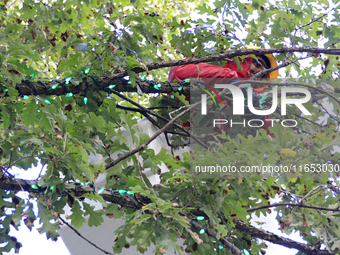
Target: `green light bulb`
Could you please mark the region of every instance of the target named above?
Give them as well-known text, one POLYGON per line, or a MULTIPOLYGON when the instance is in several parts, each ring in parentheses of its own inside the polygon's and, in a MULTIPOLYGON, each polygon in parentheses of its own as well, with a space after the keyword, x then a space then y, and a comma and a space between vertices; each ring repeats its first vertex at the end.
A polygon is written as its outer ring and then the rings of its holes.
POLYGON ((127 191, 127 195, 132 195, 135 194, 131 191, 127 191))
POLYGON ((219 249, 223 249, 225 247, 223 245, 219 245, 219 249))
POLYGON ((50 188, 51 192, 54 188, 52 185, 50 188))
POLYGON ((205 217, 203 216, 199 216, 195 219, 197 219, 197 221, 201 221, 205 219, 205 217))
POLYGON ((31 74, 30 77, 32 80, 34 78, 34 74, 31 74))
POLYGON ((118 193, 121 195, 126 193, 126 190, 118 190, 118 193))
POLYGON ((80 185, 83 186, 86 184, 84 182, 80 182, 80 185))
POLYGON ((53 90, 57 88, 59 84, 56 84, 52 86, 51 89, 53 89, 53 90))
POLYGON ((174 95, 171 95, 171 99, 174 99, 174 95))
POLYGON ((199 232, 199 234, 204 234, 205 233, 205 229, 201 229, 199 232))
POLYGON ((45 102, 50 105, 51 105, 51 102, 50 101, 46 99, 45 102))
POLYGON ((28 96, 24 95, 26 96, 23 96, 23 99, 28 99, 28 96))
POLYGON ((178 91, 180 91, 184 88, 182 86, 178 88, 178 91))
POLYGON ((159 86, 158 88, 157 84, 153 86, 156 90, 159 90, 159 86))
POLYGON ((161 86, 161 84, 156 84, 156 85, 159 89, 161 86))
POLYGON ((132 84, 132 82, 130 81, 128 81, 127 84, 132 84))
POLYGON ((66 93, 66 97, 72 97, 73 95, 73 93, 71 92, 67 94, 66 93))
POLYGON ((104 190, 104 188, 103 188, 99 190, 98 189, 97 194, 101 194, 104 190))
POLYGON ((109 89, 113 89, 116 85, 109 85, 108 87, 109 89))
POLYGON ((185 79, 184 81, 188 83, 189 81, 190 83, 190 79, 185 79))
POLYGON ((146 78, 146 75, 143 75, 143 77, 142 75, 140 79, 143 80, 146 78))
POLYGON ((34 189, 39 189, 39 187, 33 184, 32 186, 31 184, 31 188, 34 189))
POLYGON ((88 68, 84 70, 84 73, 87 74, 89 73, 90 69, 91 68, 88 68))
POLYGON ((69 83, 72 78, 73 77, 69 77, 65 79, 65 83, 66 85, 69 84, 69 83))
POLYGON ((88 98, 86 97, 84 97, 84 104, 86 105, 88 101, 88 98))
POLYGON ((243 253, 246 255, 250 255, 250 253, 245 249, 243 249, 243 253))

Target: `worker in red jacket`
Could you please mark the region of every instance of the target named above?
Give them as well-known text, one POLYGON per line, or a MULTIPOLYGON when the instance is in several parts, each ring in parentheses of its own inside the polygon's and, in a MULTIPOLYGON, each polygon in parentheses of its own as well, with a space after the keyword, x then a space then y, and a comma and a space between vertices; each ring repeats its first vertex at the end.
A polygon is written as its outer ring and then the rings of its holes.
MULTIPOLYGON (((226 63, 224 67, 217 66, 204 63, 184 65, 185 66, 176 66, 171 68, 168 78, 170 82, 175 81, 173 80, 181 81, 187 78, 191 77, 195 78, 199 76, 201 78, 231 78, 244 79, 249 78, 266 68, 266 69, 276 67, 277 63, 274 57, 270 54, 266 54, 264 55, 257 56, 257 60, 252 58, 253 57, 246 56, 242 62, 240 63, 243 69, 238 69, 236 63, 230 61, 226 63)), ((278 71, 276 70, 261 78, 274 79, 278 77, 278 71)), ((266 86, 259 86, 256 88, 254 88, 254 92, 259 93, 263 91, 266 86)))
MULTIPOLYGON (((270 54, 263 54, 265 55, 260 55, 255 59, 247 55, 240 64, 243 69, 239 69, 235 63, 231 61, 227 62, 223 67, 207 64, 206 63, 192 64, 181 66, 176 66, 171 68, 168 79, 171 83, 175 80, 180 81, 190 77, 194 78, 198 77, 203 78, 227 78, 246 79, 251 77, 260 72, 265 68, 272 68, 277 66, 277 63, 274 57, 270 54)), ((260 78, 266 78, 271 80, 278 77, 278 69, 260 78)), ((264 89, 269 86, 263 85, 253 86, 254 93, 262 93, 264 89)), ((266 121, 263 127, 269 135, 268 127, 271 125, 271 121, 266 121)), ((250 48, 259 48, 255 46, 248 46, 249 50, 250 48)), ((264 120, 269 119, 268 115, 264 116, 264 120)))

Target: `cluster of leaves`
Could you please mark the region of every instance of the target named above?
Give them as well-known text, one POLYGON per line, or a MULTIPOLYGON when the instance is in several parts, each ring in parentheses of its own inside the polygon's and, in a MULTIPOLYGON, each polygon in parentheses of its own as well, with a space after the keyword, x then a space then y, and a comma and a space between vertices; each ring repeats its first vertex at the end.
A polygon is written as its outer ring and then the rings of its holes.
MULTIPOLYGON (((267 206, 271 198, 280 195, 282 201, 292 205, 275 208, 282 231, 289 233, 298 229, 308 245, 323 243, 329 252, 339 253, 338 210, 322 210, 339 207, 340 203, 335 191, 329 185, 337 189, 337 171, 310 172, 312 165, 324 164, 335 169, 340 165, 339 155, 333 153, 334 145, 339 145, 339 104, 337 100, 319 92, 315 101, 304 105, 314 115, 301 118, 301 113, 291 106, 286 117, 299 121, 296 129, 276 125, 268 130, 274 135, 269 138, 263 129, 249 135, 248 131, 215 135, 215 150, 207 152, 195 146, 196 156, 186 153, 176 158, 164 149, 157 152, 144 146, 150 137, 136 124, 141 114, 126 111, 135 106, 115 94, 107 95, 100 92, 87 92, 88 101, 86 105, 81 97, 54 97, 50 105, 41 97, 22 98, 15 87, 17 83, 33 74, 38 79, 46 80, 79 77, 80 72, 91 66, 91 72, 101 77, 126 70, 133 82, 136 74, 131 69, 152 63, 241 49, 247 44, 264 45, 271 47, 292 46, 308 47, 313 46, 336 47, 339 36, 339 10, 323 0, 311 5, 309 1, 303 1, 298 5, 292 0, 271 3, 260 0, 245 4, 239 1, 216 2, 212 5, 195 1, 122 1, 118 4, 107 1, 58 1, 47 3, 29 1, 6 1, 1 5, 0 22, 0 81, 3 92, 0 99, 0 188, 3 176, 8 176, 13 166, 27 171, 40 162, 48 170, 37 178, 37 185, 54 188, 31 197, 38 203, 38 214, 33 211, 32 201, 23 200, 12 192, 0 191, 0 237, 6 244, 4 252, 14 248, 17 252, 21 245, 9 232, 11 226, 17 227, 23 222, 31 229, 37 217, 43 226, 38 230, 56 241, 59 224, 58 218, 66 205, 73 207, 68 218, 74 227, 81 228, 87 219, 90 226, 102 225, 104 215, 125 219, 125 224, 116 230, 117 238, 114 245, 114 252, 119 254, 125 246, 136 245, 142 253, 153 243, 159 255, 172 248, 179 253, 183 250, 197 254, 207 254, 217 246, 208 235, 196 236, 185 217, 194 217, 193 209, 208 217, 207 227, 217 232, 218 237, 224 237, 241 249, 248 249, 254 254, 265 251, 265 245, 258 242, 256 234, 237 230, 235 219, 249 223, 251 219, 250 209, 257 207, 256 215, 269 213, 267 206), (95 182, 99 174, 106 174, 106 188, 113 190, 128 189, 141 196, 147 196, 151 202, 141 210, 121 209, 113 203, 108 203, 98 194, 88 194, 83 197, 102 202, 104 209, 96 210, 88 203, 75 198, 76 194, 69 193, 70 181, 95 182), (251 174, 196 176, 190 168, 200 156, 204 155, 204 161, 237 167, 267 165, 296 166, 297 171, 266 177, 251 174), (149 170, 160 178, 160 184, 152 186, 143 170, 149 170), (190 15, 195 12, 207 15, 207 22, 199 18, 193 22, 190 15), (320 103, 325 97, 333 105, 333 112, 329 111, 320 103), (103 159, 97 163, 90 163, 91 154, 103 159), (163 162, 170 171, 162 174, 159 167, 163 162), (319 206, 319 210, 303 207, 313 204, 319 206), (322 125, 317 121, 326 114, 327 118, 322 125), (237 36, 240 30, 246 38, 237 36), (177 241, 179 237, 183 239, 183 245, 177 241), (121 160, 114 164, 116 157, 121 160), (309 165, 309 173, 304 167, 309 165), (61 192, 68 196, 60 197, 61 192)), ((287 64, 287 73, 294 69, 301 77, 326 79, 338 76, 339 62, 336 56, 313 55, 310 64, 303 64, 300 54, 282 54, 275 56, 287 64), (323 70, 317 73, 314 69, 321 65, 323 70)), ((175 100, 163 95, 141 99, 136 95, 126 94, 133 101, 143 100, 141 104, 161 108, 158 113, 169 120, 169 111, 188 104, 184 97, 174 93, 175 100)), ((168 69, 150 70, 150 77, 161 80, 166 79, 168 69)), ((175 146, 182 145, 183 138, 174 134, 172 138, 175 146)), ((177 122, 180 126, 190 120, 187 116, 177 122)), ((158 123, 161 128, 168 122, 163 119, 158 123)), ((333 81, 332 86, 339 90, 339 84, 333 81)), ((231 250, 223 249, 219 253, 228 254, 231 250)), ((173 127, 167 131, 184 131, 173 127)))

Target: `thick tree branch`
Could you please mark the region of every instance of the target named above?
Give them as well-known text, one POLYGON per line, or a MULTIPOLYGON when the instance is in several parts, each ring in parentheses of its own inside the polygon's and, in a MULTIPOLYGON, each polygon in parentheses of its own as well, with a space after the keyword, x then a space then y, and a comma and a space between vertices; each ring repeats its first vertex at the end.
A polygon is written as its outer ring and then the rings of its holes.
MULTIPOLYGON (((261 49, 253 49, 230 51, 216 55, 197 58, 186 59, 169 61, 170 62, 159 62, 150 64, 146 66, 147 70, 153 70, 168 67, 191 64, 195 64, 204 62, 206 63, 225 59, 231 57, 242 56, 252 54, 258 55, 260 54, 301 52, 322 53, 332 55, 340 55, 340 49, 332 49, 313 47, 281 47, 283 48, 261 49)), ((102 88, 97 85, 90 79, 88 79, 89 86, 88 91, 97 91, 106 88, 110 85, 116 85, 114 89, 121 92, 137 92, 137 87, 127 83, 122 78, 128 75, 126 71, 120 73, 112 74, 108 76, 98 77, 98 82, 102 88)), ((83 80, 76 86, 69 84, 66 88, 60 85, 55 89, 51 90, 51 87, 57 83, 53 81, 45 81, 46 88, 41 82, 30 82, 36 89, 38 95, 63 95, 70 92, 74 94, 85 92, 87 88, 85 80, 83 80)), ((181 85, 175 82, 171 83, 172 89, 167 82, 160 82, 161 86, 160 89, 156 89, 146 81, 140 81, 139 83, 142 91, 145 93, 171 93, 178 90, 181 85)), ((36 95, 35 90, 28 84, 24 82, 17 84, 16 89, 19 91, 20 95, 36 95)), ((263 72, 269 72, 285 66, 292 63, 284 63, 277 67, 266 70, 263 72)), ((146 72, 144 68, 139 67, 131 70, 137 73, 146 72)), ((189 94, 188 86, 184 86, 184 93, 189 94)))
MULTIPOLYGON (((15 88, 19 91, 19 96, 30 95, 49 96, 54 95, 59 96, 68 94, 68 93, 84 95, 86 91, 104 91, 108 93, 113 93, 108 87, 110 85, 116 85, 113 90, 120 92, 137 92, 137 86, 133 86, 132 84, 129 84, 121 78, 108 79, 107 77, 100 77, 97 81, 100 87, 91 79, 87 78, 76 84, 72 84, 72 79, 67 86, 63 86, 55 81, 45 81, 44 85, 40 82, 30 82, 31 86, 27 83, 22 82, 17 84, 15 88), (54 89, 51 88, 58 83, 58 86, 54 89), (34 85, 35 89, 32 89, 34 85)), ((143 93, 171 93, 178 90, 182 85, 177 82, 172 82, 171 86, 166 82, 159 82, 161 85, 160 89, 156 89, 147 81, 139 81, 140 87, 143 93)), ((181 94, 189 94, 189 83, 183 86, 183 90, 177 91, 181 94)))
MULTIPOLYGON (((299 52, 322 53, 332 55, 340 55, 340 49, 329 49, 314 47, 281 47, 283 48, 261 49, 252 49, 229 51, 224 53, 218 54, 212 56, 208 56, 197 58, 185 59, 181 60, 177 60, 167 62, 153 63, 146 66, 148 70, 151 70, 174 66, 192 64, 197 64, 203 62, 207 63, 208 62, 212 62, 232 57, 243 56, 252 54, 259 55, 263 54, 282 53, 299 52)), ((122 78, 127 75, 127 71, 117 74, 111 74, 108 79, 118 78, 122 78)), ((145 72, 145 69, 139 67, 131 70, 136 73, 145 72)))
MULTIPOLYGON (((313 246, 299 243, 290 239, 281 237, 267 231, 258 229, 239 220, 235 220, 236 229, 249 234, 254 237, 269 241, 273 243, 282 245, 289 248, 294 248, 311 255, 326 255, 333 254, 326 251, 321 250, 313 246)), ((108 190, 104 190, 101 195, 105 201, 118 204, 124 207, 141 209, 144 204, 152 203, 152 200, 146 197, 138 197, 138 200, 131 196, 125 195, 121 195, 118 193, 112 193, 108 190)), ((0 180, 0 189, 15 191, 26 191, 34 193, 41 193, 43 190, 32 189, 31 185, 36 185, 36 182, 32 181, 27 181, 19 179, 10 178, 4 175, 0 180)), ((82 186, 76 190, 73 186, 75 184, 65 184, 67 192, 61 194, 59 195, 76 194, 80 197, 87 193, 98 192, 100 188, 93 189, 93 187, 86 185, 82 186)), ((208 216, 203 211, 195 209, 197 210, 190 210, 191 213, 196 216, 205 216, 208 220, 208 216)), ((222 237, 221 241, 225 247, 230 249, 232 245, 229 241, 222 237)), ((212 237, 217 239, 217 233, 211 229, 206 229, 207 234, 212 237)), ((204 228, 203 226, 192 220, 191 225, 198 230, 204 228)), ((307 208, 326 210, 329 208, 309 207, 307 208)), ((234 252, 240 250, 236 246, 234 252)), ((338 211, 338 209, 333 209, 330 211, 338 211)), ((287 205, 291 205, 288 202, 287 205)), ((297 205, 301 207, 301 204, 297 205)), ((248 210, 254 209, 252 208, 248 210)))
MULTIPOLYGON (((28 181, 20 179, 7 177, 8 176, 4 175, 0 179, 0 189, 14 191, 12 192, 23 191, 27 191, 33 193, 38 193, 45 192, 46 188, 36 189, 31 187, 33 185, 37 186, 37 181, 28 181)), ((148 203, 153 202, 149 198, 145 198, 141 197, 138 202, 133 196, 123 196, 117 193, 111 193, 110 191, 104 190, 101 194, 104 200, 110 202, 119 204, 124 207, 132 208, 136 208, 140 209, 144 205, 139 202, 140 201, 143 203, 148 203)), ((88 193, 96 192, 101 189, 97 188, 93 189, 91 186, 87 185, 81 186, 81 188, 76 186, 74 183, 64 184, 68 193, 62 193, 59 195, 76 194, 80 197, 85 194, 88 193)))
POLYGON ((236 228, 237 229, 243 232, 247 233, 252 236, 255 237, 272 242, 273 243, 282 245, 289 248, 294 248, 309 255, 328 255, 332 254, 332 253, 325 250, 321 250, 317 247, 300 243, 297 242, 287 238, 281 237, 267 231, 258 229, 239 220, 235 220, 236 228))

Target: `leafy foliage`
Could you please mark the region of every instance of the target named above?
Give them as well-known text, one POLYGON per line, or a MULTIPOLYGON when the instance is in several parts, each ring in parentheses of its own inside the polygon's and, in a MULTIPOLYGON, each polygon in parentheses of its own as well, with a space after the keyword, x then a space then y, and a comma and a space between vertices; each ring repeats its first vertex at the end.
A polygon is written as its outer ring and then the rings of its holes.
MULTIPOLYGON (((290 76, 298 76, 302 82, 309 84, 308 80, 319 78, 313 101, 304 105, 314 115, 305 117, 293 107, 288 107, 287 119, 295 119, 299 123, 296 129, 275 125, 268 130, 273 135, 269 137, 265 130, 239 130, 215 134, 215 150, 207 151, 202 147, 195 147, 195 154, 184 153, 174 158, 164 147, 159 152, 147 147, 150 137, 141 130, 136 121, 145 116, 160 129, 169 123, 169 113, 181 107, 190 105, 180 93, 172 93, 173 98, 163 95, 140 96, 132 93, 109 93, 90 91, 72 96, 54 96, 50 89, 45 96, 20 97, 20 84, 34 80, 63 80, 72 76, 70 83, 57 86, 77 86, 85 76, 84 71, 91 67, 92 83, 96 86, 108 87, 103 78, 126 71, 134 87, 140 78, 135 68, 143 68, 150 79, 167 81, 168 68, 145 70, 146 65, 178 59, 209 56, 223 52, 241 50, 249 44, 270 48, 295 47, 309 47, 334 48, 338 46, 340 15, 338 4, 322 0, 316 2, 287 0, 272 2, 260 0, 244 3, 240 1, 217 1, 213 3, 198 1, 122 1, 118 4, 110 1, 57 1, 44 3, 28 0, 23 2, 5 1, 0 5, 0 169, 0 240, 5 243, 2 251, 19 250, 22 244, 9 232, 10 226, 17 228, 23 221, 30 230, 37 217, 42 225, 38 231, 55 241, 58 237, 59 220, 67 204, 73 209, 67 217, 76 229, 82 228, 88 216, 88 226, 101 226, 105 216, 123 219, 125 223, 115 231, 117 238, 113 244, 113 253, 120 253, 125 246, 137 246, 138 251, 145 252, 152 243, 156 246, 155 254, 162 254, 171 248, 179 253, 210 254, 217 244, 210 235, 198 235, 196 230, 190 223, 190 218, 205 215, 207 228, 217 234, 217 239, 224 238, 240 250, 245 249, 254 254, 265 253, 265 245, 256 238, 273 241, 255 231, 239 229, 238 221, 250 223, 253 211, 258 215, 276 211, 282 232, 289 234, 297 230, 307 243, 305 250, 323 244, 321 254, 338 254, 340 245, 338 184, 340 157, 334 150, 339 143, 339 66, 339 58, 333 55, 296 53, 279 53, 274 55, 284 68, 281 74, 287 79, 287 84, 295 82, 290 76), (202 160, 200 155, 204 155, 204 161, 235 166, 238 170, 243 166, 286 166, 292 170, 285 174, 269 175, 264 179, 257 174, 247 173, 230 176, 213 175, 209 179, 192 173, 192 165, 202 160), (98 194, 84 194, 78 198, 74 182, 95 183, 100 174, 106 174, 106 190, 132 190, 141 208, 121 208, 98 194), (13 183, 19 180, 10 175, 12 166, 26 172, 40 163, 48 168, 36 181, 38 192, 32 192, 30 201, 25 201, 5 187, 6 177, 10 177, 13 183), (160 183, 152 186, 145 174, 145 168, 160 178, 160 183), (104 209, 95 210, 83 197, 101 202, 104 209), (280 204, 269 209, 270 198, 280 196, 280 204), (37 202, 39 213, 33 212, 33 201, 37 202), (168 168, 168 172, 160 172, 161 163, 168 168), (93 154, 101 158, 96 164, 92 161, 93 154), (325 102, 330 104, 333 110, 324 107, 325 102), (147 204, 140 201, 147 196, 147 204), (152 112, 145 107, 154 107, 152 112), (194 13, 206 15, 197 17, 194 13), (122 133, 123 128, 128 135, 122 133)), ((171 126, 164 133, 175 150, 189 141, 178 126, 171 126)), ((185 126, 190 117, 186 115, 178 119, 176 124, 185 126)), ((231 254, 230 247, 224 247, 219 254, 231 254)), ((224 60, 212 64, 224 66, 224 60)), ((282 242, 284 246, 291 247, 289 242, 282 242)), ((242 57, 233 59, 239 64, 242 57)), ((33 191, 25 186, 21 189, 33 191)), ((208 122, 202 117, 201 123, 208 122)), ((275 114, 280 115, 280 108, 275 114)))

